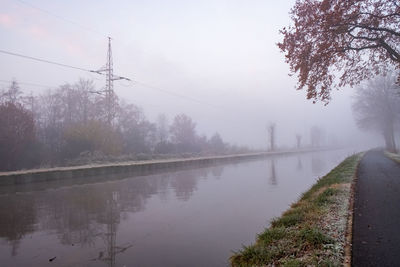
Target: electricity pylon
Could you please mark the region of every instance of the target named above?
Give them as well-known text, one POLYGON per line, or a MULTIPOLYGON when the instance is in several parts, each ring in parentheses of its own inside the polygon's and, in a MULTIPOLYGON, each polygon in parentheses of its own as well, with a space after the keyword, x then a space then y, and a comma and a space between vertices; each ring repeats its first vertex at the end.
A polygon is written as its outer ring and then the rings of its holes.
POLYGON ((125 77, 119 76, 113 74, 113 63, 111 45, 111 37, 108 37, 108 42, 107 61, 105 66, 104 66, 100 69, 94 72, 107 76, 106 77, 106 85, 105 90, 101 91, 97 91, 97 93, 105 93, 106 114, 107 120, 108 123, 111 124, 114 117, 115 97, 116 97, 114 91, 113 85, 113 81, 118 80, 126 80, 131 81, 130 79, 125 77))

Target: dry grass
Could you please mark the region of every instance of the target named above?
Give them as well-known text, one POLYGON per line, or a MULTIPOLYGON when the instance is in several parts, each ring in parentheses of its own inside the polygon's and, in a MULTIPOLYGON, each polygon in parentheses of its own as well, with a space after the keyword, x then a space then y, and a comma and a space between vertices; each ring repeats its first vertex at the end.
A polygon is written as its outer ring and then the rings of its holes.
POLYGON ((362 155, 358 154, 349 157, 316 183, 310 190, 304 193, 298 202, 293 204, 290 209, 283 213, 281 217, 275 219, 271 222, 271 226, 258 236, 255 244, 244 247, 229 258, 233 266, 274 266, 278 265, 285 266, 338 266, 343 264, 344 258, 345 235, 348 211, 348 201, 350 194, 350 184, 353 178, 362 155))

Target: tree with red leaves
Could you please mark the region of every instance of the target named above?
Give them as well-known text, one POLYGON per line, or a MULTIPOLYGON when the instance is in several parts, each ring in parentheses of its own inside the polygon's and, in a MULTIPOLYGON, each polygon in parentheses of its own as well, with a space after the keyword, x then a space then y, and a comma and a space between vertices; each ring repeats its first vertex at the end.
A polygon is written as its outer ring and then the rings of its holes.
POLYGON ((319 99, 327 104, 331 98, 330 93, 333 88, 337 89, 346 85, 353 86, 365 79, 371 78, 379 74, 385 75, 390 69, 400 69, 400 0, 298 0, 290 13, 294 25, 280 30, 284 37, 283 41, 277 45, 285 54, 286 62, 290 64, 291 74, 297 74, 298 81, 297 89, 307 88, 307 98, 315 101, 319 99))

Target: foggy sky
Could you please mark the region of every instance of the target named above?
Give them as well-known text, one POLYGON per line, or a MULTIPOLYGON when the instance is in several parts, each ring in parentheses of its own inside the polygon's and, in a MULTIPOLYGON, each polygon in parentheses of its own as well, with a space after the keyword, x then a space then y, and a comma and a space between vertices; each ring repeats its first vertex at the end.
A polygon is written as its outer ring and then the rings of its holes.
MULTIPOLYGON (((27 6, 16 0, 1 0, 0 23, 1 49, 90 69, 98 69, 106 63, 107 35, 113 38, 112 44, 115 74, 128 77, 140 82, 132 86, 123 80, 114 83, 115 90, 120 97, 143 108, 147 117, 153 121, 159 113, 165 113, 171 121, 175 115, 184 112, 197 122, 197 132, 210 135, 218 131, 227 142, 259 148, 267 147, 267 124, 274 121, 277 126, 277 141, 280 146, 294 146, 296 133, 302 134, 307 144, 310 126, 317 125, 323 127, 329 136, 333 136, 348 143, 358 142, 363 143, 371 139, 371 135, 364 135, 357 130, 351 110, 353 89, 347 88, 334 93, 331 103, 325 107, 322 103, 313 104, 305 98, 305 91, 295 91, 295 77, 288 77, 289 68, 276 45, 282 38, 277 31, 291 22, 288 13, 295 1, 252 0, 163 1, 159 0, 137 1, 54 1, 46 0, 42 1, 26 0, 26 2, 78 24, 71 23, 27 6), (145 83, 170 92, 196 99, 192 101, 143 86, 139 83, 145 83)), ((0 54, 0 79, 42 84, 56 87, 66 82, 73 83, 80 78, 93 79, 99 88, 105 85, 104 77, 76 70, 72 70, 0 54)), ((41 93, 45 87, 21 85, 25 92, 41 93)), ((1 83, 2 88, 8 84, 1 83)))

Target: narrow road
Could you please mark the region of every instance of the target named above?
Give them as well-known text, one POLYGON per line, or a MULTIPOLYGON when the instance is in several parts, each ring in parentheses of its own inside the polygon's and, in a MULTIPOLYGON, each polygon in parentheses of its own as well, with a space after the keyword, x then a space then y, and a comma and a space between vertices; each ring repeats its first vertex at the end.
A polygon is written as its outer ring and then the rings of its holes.
POLYGON ((382 151, 369 151, 360 162, 358 173, 358 180, 355 187, 353 234, 352 262, 352 266, 400 266, 400 165, 385 157, 382 151))

